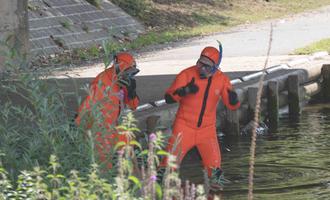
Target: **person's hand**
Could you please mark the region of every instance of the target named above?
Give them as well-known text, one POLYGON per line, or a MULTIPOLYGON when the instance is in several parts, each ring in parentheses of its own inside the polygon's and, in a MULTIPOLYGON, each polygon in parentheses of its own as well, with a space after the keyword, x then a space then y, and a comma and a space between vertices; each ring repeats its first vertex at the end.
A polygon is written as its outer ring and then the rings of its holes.
POLYGON ((199 89, 197 85, 195 83, 195 79, 194 76, 191 80, 186 86, 187 93, 191 93, 193 94, 197 93, 199 89))
POLYGON ((195 78, 193 77, 189 83, 185 86, 178 89, 172 94, 175 95, 179 95, 181 97, 185 96, 189 94, 194 94, 198 92, 199 88, 195 83, 195 78))
POLYGON ((228 90, 229 102, 231 105, 236 105, 239 101, 238 102, 238 97, 236 92, 232 90, 228 90))

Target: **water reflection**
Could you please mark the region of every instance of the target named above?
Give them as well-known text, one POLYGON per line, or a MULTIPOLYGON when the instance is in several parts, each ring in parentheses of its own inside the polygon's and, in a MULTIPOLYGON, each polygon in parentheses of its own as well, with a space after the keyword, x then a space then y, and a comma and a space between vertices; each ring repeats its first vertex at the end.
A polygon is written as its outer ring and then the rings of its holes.
MULTIPOLYGON (((278 133, 270 133, 266 135, 258 136, 257 143, 254 188, 255 199, 330 199, 330 130, 330 105, 316 105, 306 107, 303 111, 299 119, 295 121, 290 121, 286 115, 281 117, 278 133)), ((250 138, 246 136, 242 138, 224 138, 224 146, 232 151, 223 151, 223 168, 225 172, 225 177, 232 181, 226 185, 224 191, 221 195, 224 199, 246 199, 247 195, 249 150, 250 146, 250 138)))

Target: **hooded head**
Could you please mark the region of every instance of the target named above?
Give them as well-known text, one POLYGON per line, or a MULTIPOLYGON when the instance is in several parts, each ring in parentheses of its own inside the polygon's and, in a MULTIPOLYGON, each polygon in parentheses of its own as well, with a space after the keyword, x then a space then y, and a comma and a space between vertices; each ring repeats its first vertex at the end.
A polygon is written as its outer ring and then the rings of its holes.
POLYGON ((199 60, 197 61, 197 65, 199 69, 200 78, 204 79, 209 77, 213 75, 219 67, 221 61, 222 53, 222 47, 220 42, 219 45, 219 50, 216 49, 216 48, 208 46, 209 47, 205 47, 201 53, 199 60))
POLYGON ((213 47, 212 47, 208 46, 210 47, 205 47, 201 53, 201 57, 202 56, 206 57, 213 61, 214 65, 218 64, 220 59, 220 55, 219 50, 213 47))
POLYGON ((135 60, 131 54, 126 52, 119 52, 121 53, 117 53, 114 57, 114 63, 115 71, 117 75, 119 80, 124 83, 124 82, 128 82, 127 83, 123 85, 129 84, 130 79, 134 77, 139 71, 137 68, 135 60))
POLYGON ((117 53, 114 57, 115 69, 116 67, 116 73, 119 74, 119 73, 124 71, 131 67, 135 67, 136 69, 136 64, 135 60, 132 55, 126 52, 120 52, 122 53, 117 53))

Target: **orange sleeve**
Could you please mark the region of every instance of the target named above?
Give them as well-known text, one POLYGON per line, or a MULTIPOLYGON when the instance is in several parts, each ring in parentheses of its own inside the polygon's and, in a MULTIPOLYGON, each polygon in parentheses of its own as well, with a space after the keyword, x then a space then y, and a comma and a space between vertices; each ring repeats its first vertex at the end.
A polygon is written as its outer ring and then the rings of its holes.
POLYGON ((176 76, 176 77, 174 81, 171 85, 166 91, 166 94, 170 95, 176 102, 179 102, 182 97, 181 97, 178 95, 173 95, 174 92, 178 89, 186 85, 187 85, 188 81, 187 78, 187 74, 183 71, 176 76))
POLYGON ((235 110, 239 108, 240 106, 240 102, 236 103, 238 104, 232 105, 229 103, 229 97, 228 90, 232 90, 232 86, 230 82, 230 79, 227 77, 225 77, 225 80, 223 82, 224 85, 223 88, 221 96, 222 96, 222 100, 224 104, 227 108, 231 110, 235 110))
POLYGON ((133 110, 137 110, 136 109, 139 104, 139 98, 137 95, 135 98, 125 101, 125 104, 128 105, 129 108, 133 110))

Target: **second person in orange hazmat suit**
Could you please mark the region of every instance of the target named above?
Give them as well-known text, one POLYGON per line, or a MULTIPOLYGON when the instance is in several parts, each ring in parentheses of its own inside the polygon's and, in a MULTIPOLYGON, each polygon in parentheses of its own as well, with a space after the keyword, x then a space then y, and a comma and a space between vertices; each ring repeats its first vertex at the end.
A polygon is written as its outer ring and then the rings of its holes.
POLYGON ((127 142, 126 136, 122 134, 119 134, 116 128, 121 111, 127 106, 134 111, 140 102, 136 92, 136 81, 134 77, 139 71, 136 67, 136 62, 132 55, 126 52, 122 52, 115 55, 113 65, 96 76, 97 77, 91 82, 89 94, 82 103, 79 108, 79 113, 76 122, 78 125, 83 124, 85 129, 90 129, 94 126, 96 126, 98 131, 96 131, 96 148, 98 152, 100 161, 107 164, 110 169, 113 165, 106 159, 109 155, 110 148, 120 141, 127 142))

